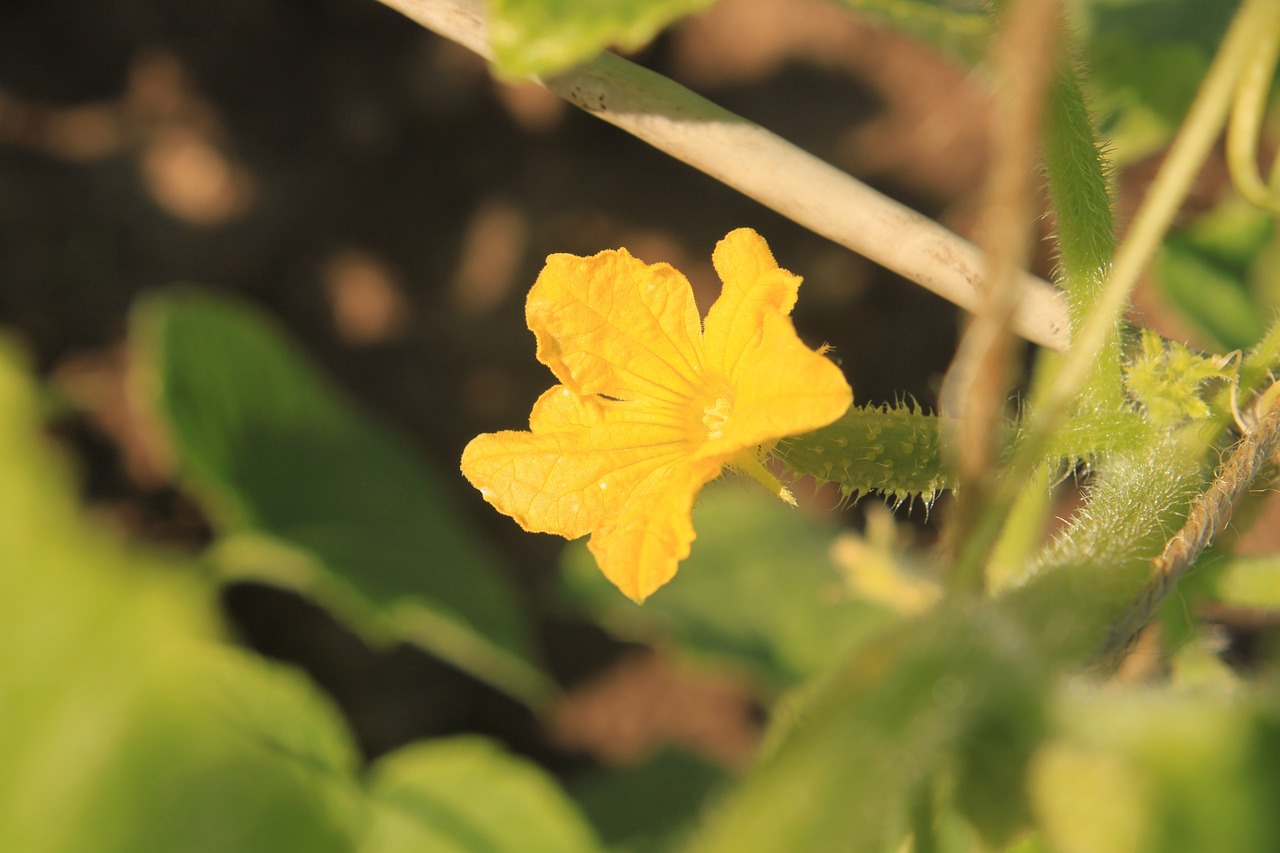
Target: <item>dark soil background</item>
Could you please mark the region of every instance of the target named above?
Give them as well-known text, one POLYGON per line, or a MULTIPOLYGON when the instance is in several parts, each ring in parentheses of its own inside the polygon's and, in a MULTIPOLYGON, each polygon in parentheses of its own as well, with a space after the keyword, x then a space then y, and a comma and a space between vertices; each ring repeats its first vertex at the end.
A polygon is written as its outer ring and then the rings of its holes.
MULTIPOLYGON (((531 86, 497 82, 480 60, 371 0, 6 0, 0 7, 0 326, 26 344, 40 372, 76 404, 57 429, 79 460, 88 501, 132 535, 191 550, 207 541, 202 519, 139 445, 119 388, 129 304, 143 291, 189 280, 238 294, 264 306, 294 333, 319 365, 365 406, 395 424, 446 472, 455 472, 463 444, 478 432, 524 426, 531 403, 550 381, 523 323, 523 296, 550 252, 589 254, 623 245, 648 262, 669 261, 690 275, 704 310, 718 291, 709 257, 715 242, 734 227, 753 226, 767 238, 781 264, 807 279, 795 318, 803 338, 833 344, 860 402, 884 402, 911 395, 929 408, 954 345, 958 321, 954 308, 531 86)), ((986 108, 981 84, 925 48, 819 0, 730 0, 684 23, 635 57, 963 232, 970 226, 984 169, 986 108)), ((309 603, 267 587, 238 586, 225 599, 240 637, 268 654, 303 665, 338 699, 371 757, 417 737, 464 731, 488 732, 562 772, 595 761, 628 761, 661 742, 676 742, 732 767, 750 754, 760 721, 750 684, 737 677, 701 674, 660 654, 619 644, 592 626, 544 616, 542 630, 548 664, 570 691, 565 707, 547 722, 413 648, 375 654, 309 603)), ((540 613, 561 541, 522 533, 456 477, 456 500, 508 555, 532 609, 540 613)))

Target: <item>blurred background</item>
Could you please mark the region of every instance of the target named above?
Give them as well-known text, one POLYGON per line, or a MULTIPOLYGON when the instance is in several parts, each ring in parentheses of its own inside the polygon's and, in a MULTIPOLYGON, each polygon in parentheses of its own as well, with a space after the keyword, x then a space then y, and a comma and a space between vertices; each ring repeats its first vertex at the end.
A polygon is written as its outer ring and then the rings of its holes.
MULTIPOLYGON (((482 502, 456 471, 462 446, 478 432, 524 427, 532 401, 551 383, 523 321, 523 298, 549 252, 588 254, 622 245, 647 262, 668 261, 689 276, 704 312, 719 290, 709 258, 716 241, 733 228, 750 225, 767 238, 780 264, 806 279, 795 321, 807 343, 832 343, 860 404, 914 399, 931 410, 960 322, 954 308, 530 85, 496 80, 481 60, 371 0, 41 0, 7 0, 0 8, 0 327, 24 346, 59 398, 55 435, 73 455, 86 502, 127 537, 197 555, 214 536, 200 506, 176 481, 172 462, 126 394, 129 311, 139 297, 185 282, 242 298, 274 317, 343 394, 410 443, 438 475, 448 502, 493 547, 534 626, 538 655, 566 696, 547 717, 413 645, 373 648, 307 597, 259 582, 230 584, 223 599, 233 635, 264 654, 303 666, 337 700, 369 758, 421 737, 463 732, 487 733, 563 774, 598 763, 633 761, 671 743, 727 768, 741 767, 756 746, 762 720, 759 684, 740 670, 692 667, 662 647, 617 637, 560 602, 560 539, 525 534, 482 502)), ((982 81, 932 49, 822 0, 728 0, 680 24, 633 58, 781 135, 965 235, 972 231, 987 157, 987 99, 982 81)), ((840 509, 834 495, 818 493, 805 509, 821 523, 860 524, 866 503, 840 509)), ((1208 208, 1226 185, 1211 174, 1202 190, 1208 208)), ((921 528, 929 517, 918 504, 898 515, 921 528)), ((1050 273, 1051 248, 1044 244, 1036 272, 1050 273)), ((1130 181, 1145 181, 1141 158, 1130 181)))
MULTIPOLYGON (((496 81, 480 59, 370 0, 244 0, 238 2, 8 2, 0 10, 0 323, 32 351, 38 367, 74 403, 57 430, 77 458, 87 500, 130 534, 177 548, 199 550, 209 537, 199 510, 178 488, 128 411, 123 390, 127 312, 138 294, 190 281, 248 298, 278 318, 316 362, 365 408, 393 424, 444 473, 451 500, 509 556, 513 577, 537 614, 543 655, 562 684, 588 686, 570 744, 549 736, 515 703, 414 649, 375 654, 304 599, 255 584, 230 587, 226 603, 245 641, 312 669, 352 717, 364 749, 373 756, 415 737, 461 730, 491 731, 529 752, 589 752, 620 741, 608 724, 654 729, 625 737, 638 750, 646 737, 715 741, 704 748, 736 763, 749 753, 757 726, 750 688, 740 679, 707 679, 675 669, 543 606, 562 540, 526 534, 486 506, 456 472, 462 446, 477 432, 525 426, 531 402, 552 382, 523 323, 523 297, 549 252, 588 254, 622 245, 647 262, 668 261, 690 276, 704 312, 719 290, 709 259, 716 240, 737 226, 750 225, 767 237, 779 262, 806 279, 796 323, 808 343, 831 342, 862 404, 913 396, 929 407, 953 344, 957 323, 953 308, 528 84, 496 81)), ((983 93, 959 66, 821 0, 732 0, 675 28, 636 58, 963 231, 984 165, 983 93)))

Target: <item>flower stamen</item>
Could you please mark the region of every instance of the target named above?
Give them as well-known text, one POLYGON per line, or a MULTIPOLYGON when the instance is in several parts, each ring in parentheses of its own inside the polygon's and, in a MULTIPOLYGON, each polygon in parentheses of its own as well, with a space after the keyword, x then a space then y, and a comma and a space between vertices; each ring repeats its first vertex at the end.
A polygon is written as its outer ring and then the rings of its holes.
POLYGON ((798 505, 791 491, 780 482, 763 464, 759 455, 759 448, 747 448, 735 455, 728 464, 737 470, 752 477, 760 483, 773 494, 788 504, 794 507, 798 505))

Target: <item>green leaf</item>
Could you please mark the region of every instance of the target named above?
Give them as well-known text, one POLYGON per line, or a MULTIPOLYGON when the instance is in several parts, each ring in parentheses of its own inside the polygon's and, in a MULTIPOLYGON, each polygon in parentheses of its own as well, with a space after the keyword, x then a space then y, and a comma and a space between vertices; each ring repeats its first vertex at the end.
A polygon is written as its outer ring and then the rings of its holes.
POLYGON ((992 30, 991 19, 986 13, 984 4, 977 3, 949 2, 945 0, 840 0, 843 4, 882 21, 972 65, 976 64, 983 59, 992 30))
POLYGON ((0 341, 0 505, 0 776, 0 850, 28 853, 224 853, 449 851, 598 851, 589 829, 563 792, 540 770, 480 740, 466 739, 408 747, 379 761, 368 781, 360 779, 353 738, 329 700, 299 673, 217 644, 216 586, 192 569, 125 546, 81 518, 68 472, 51 457, 39 429, 35 388, 0 341))
POLYGON ((0 850, 48 853, 223 853, 275 853, 282 850, 349 851, 356 826, 350 769, 355 761, 348 734, 326 702, 301 678, 227 653, 216 646, 216 590, 197 574, 147 553, 129 549, 81 517, 67 469, 51 456, 39 428, 36 391, 7 350, 0 357, 0 551, 0 771, 0 850), (265 704, 248 718, 234 714, 235 700, 224 688, 243 677, 265 704), (272 740, 260 736, 265 727, 276 733, 272 740))
POLYGON ((1116 34, 1100 37, 1089 51, 1090 66, 1095 70, 1091 80, 1098 110, 1103 117, 1103 129, 1113 161, 1121 165, 1130 164, 1157 153, 1171 138, 1190 105, 1199 83, 1208 67, 1208 55, 1196 46, 1184 44, 1141 46, 1132 37, 1116 34))
POLYGON ((475 853, 587 853, 601 849, 579 812, 555 782, 535 765, 511 755, 492 742, 476 737, 462 737, 424 743, 400 749, 375 763, 368 783, 373 815, 359 853, 475 853))
POLYGON ((622 597, 600 572, 584 546, 576 544, 566 549, 563 565, 569 593, 604 626, 619 636, 650 641, 669 635, 688 652, 744 665, 776 686, 792 685, 830 665, 855 643, 891 617, 878 607, 849 599, 843 582, 828 554, 836 529, 815 521, 773 497, 736 483, 704 490, 693 515, 698 538, 675 579, 639 607, 622 597))
POLYGON ((1209 344, 1221 352, 1252 347, 1260 340, 1265 330, 1262 315, 1252 300, 1245 283, 1239 275, 1213 262, 1184 242, 1173 240, 1166 243, 1157 260, 1156 275, 1161 291, 1178 310, 1181 315, 1206 335, 1209 344))
POLYGON ((680 836, 688 833, 691 822, 700 813, 709 797, 728 781, 723 771, 690 754, 666 749, 640 765, 599 771, 576 782, 570 789, 610 849, 630 853, 657 853, 677 849, 680 836))
POLYGON ((1180 230, 1179 237, 1197 251, 1208 261, 1229 271, 1243 275, 1275 234, 1274 216, 1249 204, 1241 199, 1233 198, 1200 216, 1180 230))
POLYGON ((376 639, 405 638, 527 701, 541 702, 551 688, 529 660, 529 629, 493 554, 451 508, 440 477, 401 438, 357 409, 313 369, 280 328, 247 304, 189 289, 147 298, 134 311, 130 337, 139 355, 135 383, 167 429, 181 480, 207 510, 221 539, 213 554, 228 577, 258 577, 293 586, 327 604, 376 639))
POLYGON ((700 853, 793 851, 854 853, 897 849, 905 832, 908 806, 933 779, 953 772, 958 785, 957 803, 988 836, 997 840, 1022 819, 1023 771, 1044 727, 1041 708, 1046 669, 1032 654, 1033 644, 991 608, 946 606, 862 647, 812 695, 784 741, 721 806, 691 849, 700 853), (1003 816, 993 824, 989 819, 1003 810, 1003 816))
POLYGON ((1248 557, 1228 557, 1212 567, 1209 584, 1209 591, 1217 601, 1233 606, 1269 610, 1280 610, 1280 557, 1268 555, 1248 557))
POLYGON ((643 46, 663 28, 678 18, 710 6, 713 0, 520 0, 489 0, 489 30, 496 63, 504 73, 519 77, 554 74, 593 57, 610 45, 631 51, 643 46))
POLYGON ((1160 335, 1145 327, 1141 331, 1141 351, 1127 367, 1125 380, 1132 397, 1140 403, 1153 423, 1170 429, 1186 420, 1209 418, 1213 413, 1201 387, 1208 381, 1228 378, 1227 370, 1217 359, 1197 354, 1178 342, 1165 342, 1160 335))
POLYGON ((1201 0, 1092 0, 1074 5, 1072 27, 1084 44, 1084 56, 1090 69, 1089 82, 1093 104, 1102 117, 1112 159, 1120 165, 1132 163, 1166 146, 1188 109, 1237 3, 1206 3, 1201 0))
MULTIPOLYGON (((1062 730, 1057 758, 1038 757, 1033 775, 1037 813, 1081 814, 1089 804, 1101 806, 1108 819, 1093 827, 1096 849, 1131 849, 1190 853, 1208 850, 1274 850, 1280 843, 1280 817, 1274 807, 1274 794, 1280 784, 1280 714, 1273 696, 1151 690, 1135 692, 1078 689, 1061 693, 1054 716, 1062 730), (1126 806, 1126 813, 1117 813, 1114 804, 1098 800, 1108 792, 1126 806), (1121 838, 1131 841, 1133 847, 1114 846, 1121 838), (1060 759, 1064 748, 1069 760, 1060 759)), ((1074 834, 1078 840, 1090 827, 1065 827, 1059 821, 1052 835, 1074 834)))

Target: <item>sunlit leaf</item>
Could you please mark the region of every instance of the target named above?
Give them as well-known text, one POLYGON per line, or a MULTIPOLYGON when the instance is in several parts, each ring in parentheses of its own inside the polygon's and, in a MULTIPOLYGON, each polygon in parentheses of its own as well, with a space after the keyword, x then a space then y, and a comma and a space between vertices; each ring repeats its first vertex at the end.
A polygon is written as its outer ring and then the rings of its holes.
POLYGON ((1168 142, 1187 110, 1237 3, 1206 3, 1201 0, 1090 0, 1072 4, 1071 26, 1090 70, 1086 81, 1109 143, 1108 152, 1117 164, 1127 164, 1155 153, 1168 142))
POLYGON ((586 822, 555 782, 534 764, 506 753, 497 745, 481 738, 465 737, 424 743, 402 749, 382 759, 372 768, 369 786, 373 817, 358 853, 475 853, 588 853, 601 849, 586 822))
POLYGON ((612 45, 631 51, 642 46, 667 25, 681 16, 710 6, 715 0, 610 0, 604 3, 593 0, 489 0, 489 28, 496 61, 501 71, 516 76, 553 74, 592 57, 612 45))
POLYGON ((1272 850, 1280 843, 1280 817, 1274 807, 1274 793, 1280 783, 1280 764, 1275 760, 1280 743, 1280 715, 1273 696, 1167 690, 1126 691, 1078 689, 1061 695, 1054 714, 1065 736, 1049 755, 1037 756, 1035 779, 1037 811, 1046 817, 1055 812, 1060 816, 1047 822, 1058 836, 1083 839, 1089 827, 1063 827, 1061 818, 1096 803, 1094 840, 1105 845, 1092 849, 1169 851, 1272 850), (1056 768, 1055 780, 1045 778, 1049 768, 1056 768), (1110 791, 1108 802, 1098 800, 1110 791))

